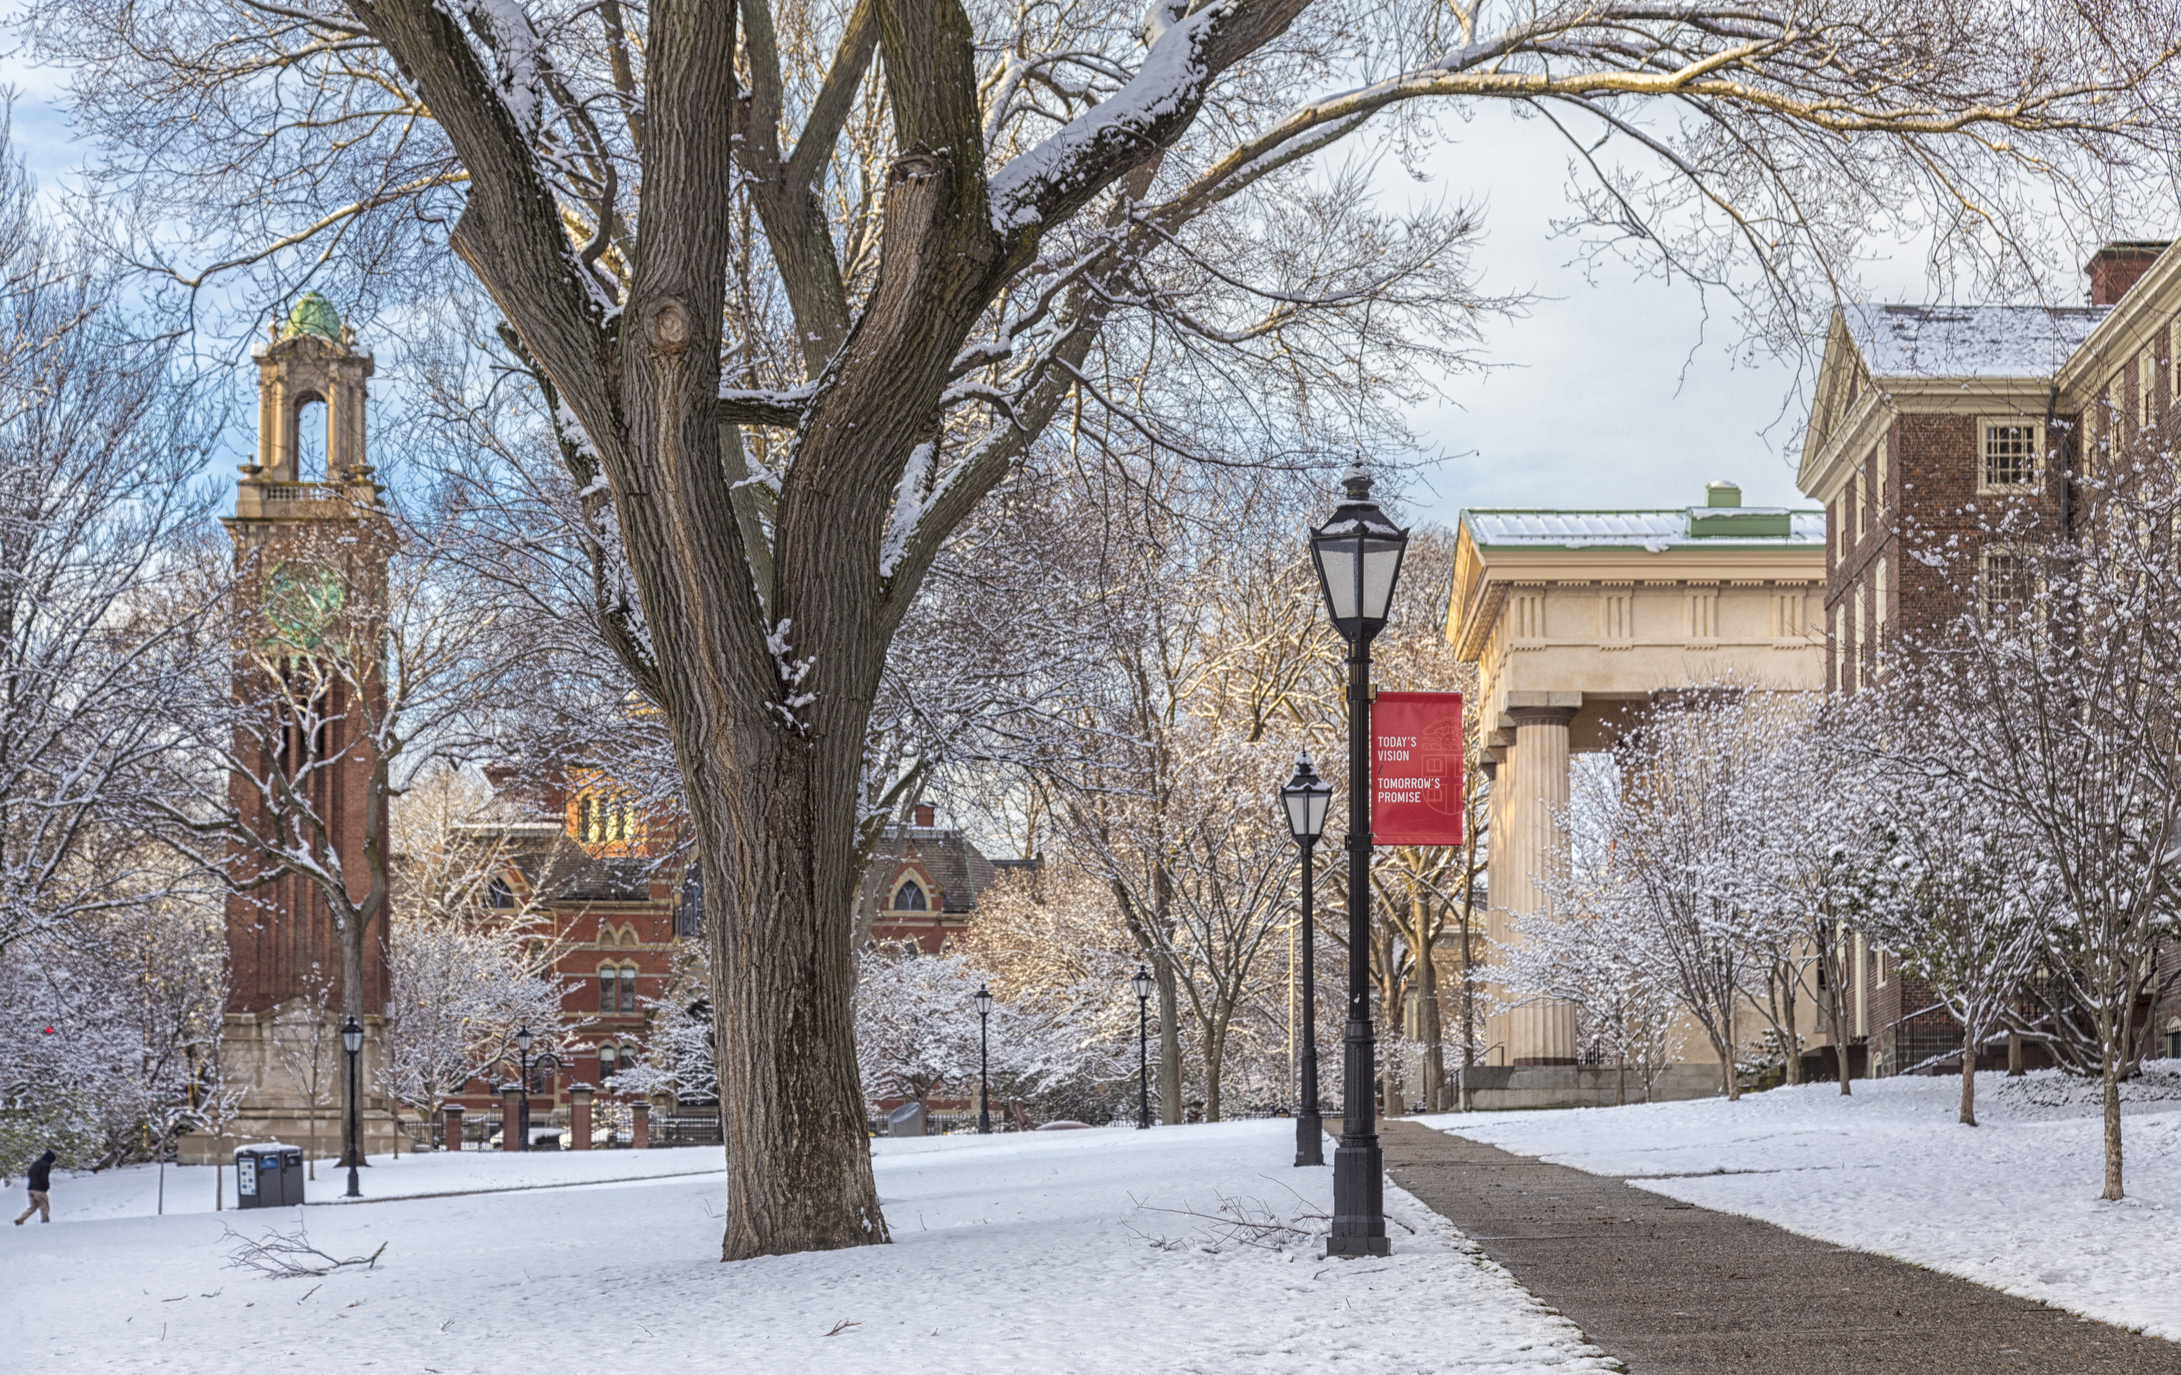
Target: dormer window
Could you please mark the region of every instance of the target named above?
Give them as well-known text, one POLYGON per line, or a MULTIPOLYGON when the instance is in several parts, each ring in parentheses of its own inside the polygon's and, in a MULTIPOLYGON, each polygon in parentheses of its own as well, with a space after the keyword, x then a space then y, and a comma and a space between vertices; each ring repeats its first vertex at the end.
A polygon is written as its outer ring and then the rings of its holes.
POLYGON ((927 897, 924 889, 914 879, 904 881, 895 891, 892 909, 899 911, 915 911, 920 912, 929 910, 927 897))

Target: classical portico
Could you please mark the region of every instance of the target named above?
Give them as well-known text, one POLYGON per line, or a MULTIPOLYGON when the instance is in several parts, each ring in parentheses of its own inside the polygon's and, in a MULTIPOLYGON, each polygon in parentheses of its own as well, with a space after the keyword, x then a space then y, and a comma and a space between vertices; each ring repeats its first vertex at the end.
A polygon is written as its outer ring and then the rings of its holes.
MULTIPOLYGON (((1515 935, 1514 916, 1542 909, 1548 872, 1563 840, 1556 816, 1569 804, 1571 756, 1609 748, 1635 715, 1663 695, 1720 684, 1761 691, 1823 690, 1824 517, 1822 511, 1743 507, 1736 486, 1713 482, 1702 505, 1678 509, 1627 511, 1474 510, 1461 515, 1445 633, 1463 660, 1477 665, 1490 793, 1489 935, 1502 945, 1515 935)), ((1578 1065, 1576 1013, 1570 1005, 1534 1001, 1489 1019, 1482 1063, 1522 1070, 1578 1065)), ((1573 1072, 1531 1076, 1549 1101, 1583 1101, 1573 1072), (1545 1091, 1563 1077, 1570 1093, 1545 1091)))

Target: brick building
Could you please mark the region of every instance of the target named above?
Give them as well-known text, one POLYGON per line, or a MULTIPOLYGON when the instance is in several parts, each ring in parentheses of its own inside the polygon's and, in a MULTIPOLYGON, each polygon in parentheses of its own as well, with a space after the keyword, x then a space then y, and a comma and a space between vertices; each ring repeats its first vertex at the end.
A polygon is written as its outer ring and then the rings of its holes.
MULTIPOLYGON (((2032 586, 2025 548, 2081 519, 2084 477, 2140 432, 2165 422, 2181 394, 2181 254, 2162 242, 2117 242, 2101 247, 2086 266, 2089 302, 2081 307, 1846 305, 1834 314, 1806 436, 1797 485, 1826 509, 1825 679, 1828 689, 1849 694, 1869 682, 1903 643, 1927 642, 1976 605, 2028 595, 2032 586), (1919 560, 1918 550, 1946 550, 1946 560, 1919 560), (1987 531, 2003 520, 2011 533, 1997 540, 1987 531)), ((1859 949, 1855 1020, 1873 1074, 1900 1072, 1961 1048, 1960 1030, 1918 980, 1903 978, 1883 952, 1859 949)), ((2181 1050, 2181 1007, 2167 1006, 2155 1018, 2163 1049, 2181 1050)))
MULTIPOLYGON (((546 1136, 570 1121, 573 1090, 592 1087, 596 1121, 626 1120, 636 1100, 613 1092, 610 1076, 640 1056, 660 1016, 710 1017, 703 991, 676 981, 685 943, 704 938, 703 888, 692 859, 678 853, 668 828, 627 803, 604 776, 581 773, 543 792, 534 818, 493 827, 509 845, 504 869, 487 903, 542 917, 540 935, 555 949, 554 974, 571 988, 563 1004, 572 1040, 586 1046, 555 1069, 533 1071, 530 1087, 533 1134, 546 1136)), ((871 945, 912 944, 927 954, 940 954, 969 926, 980 894, 1000 871, 1024 861, 990 861, 957 829, 939 827, 931 806, 919 806, 912 825, 886 830, 862 887, 871 945)), ((648 1099, 647 1137, 694 1145, 718 1140, 715 1097, 686 1091, 680 1100, 648 1099)), ((463 1110, 473 1142, 497 1131, 503 1101, 497 1085, 480 1078, 449 1102, 463 1110)))
POLYGON ((943 954, 970 922, 981 893, 1005 870, 1035 866, 1036 860, 989 860, 969 840, 962 830, 938 827, 933 806, 921 804, 914 808, 912 826, 890 826, 882 835, 862 893, 862 905, 868 919, 869 943, 882 946, 912 944, 926 954, 943 954))

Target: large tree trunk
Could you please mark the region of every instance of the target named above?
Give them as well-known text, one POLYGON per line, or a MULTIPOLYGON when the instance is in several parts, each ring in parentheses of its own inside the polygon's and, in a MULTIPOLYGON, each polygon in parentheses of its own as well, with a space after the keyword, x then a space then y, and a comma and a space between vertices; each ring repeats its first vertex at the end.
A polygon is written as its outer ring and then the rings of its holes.
MULTIPOLYGON (((729 1194, 723 1260, 888 1241, 872 1175, 853 1040, 854 953, 851 944, 857 849, 853 832, 856 771, 841 758, 847 750, 769 739, 739 747, 728 768, 708 751, 684 749, 682 758, 699 760, 685 789, 700 838, 706 890, 726 900, 707 904, 711 946, 729 1194)), ((761 722, 752 734, 776 734, 761 722)), ((693 712, 675 719, 682 732, 693 712)))

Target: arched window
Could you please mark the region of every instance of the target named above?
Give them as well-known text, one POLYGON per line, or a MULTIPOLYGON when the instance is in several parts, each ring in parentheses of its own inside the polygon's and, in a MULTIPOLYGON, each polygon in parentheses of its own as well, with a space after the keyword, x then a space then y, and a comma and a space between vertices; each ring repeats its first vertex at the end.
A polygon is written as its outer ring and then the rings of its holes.
POLYGON ((926 894, 919 884, 913 880, 906 880, 896 890, 893 905, 894 910, 919 912, 928 910, 926 894))
POLYGON ((616 1047, 611 1044, 601 1044, 598 1050, 600 1086, 604 1087, 609 1079, 617 1072, 619 1067, 616 1047))
POLYGON ((486 907, 494 909, 514 909, 517 905, 516 897, 510 884, 502 877, 495 877, 489 883, 486 896, 486 907))
POLYGON ((328 481, 333 476, 327 471, 329 410, 321 397, 308 396, 298 405, 296 442, 297 480, 305 482, 328 481))
POLYGON ((682 885, 675 917, 675 933, 678 938, 695 938, 704 934, 704 912, 701 874, 693 870, 682 885))
POLYGON ((609 1014, 616 1011, 616 993, 618 985, 618 972, 614 967, 602 965, 599 969, 599 1012, 609 1014))
POLYGON ((588 842, 593 839, 593 824, 594 800, 590 795, 586 794, 579 798, 576 831, 579 841, 588 842))
POLYGON ((624 1014, 632 1014, 638 1011, 636 991, 637 969, 632 965, 624 965, 619 972, 620 1002, 619 1011, 624 1014))

